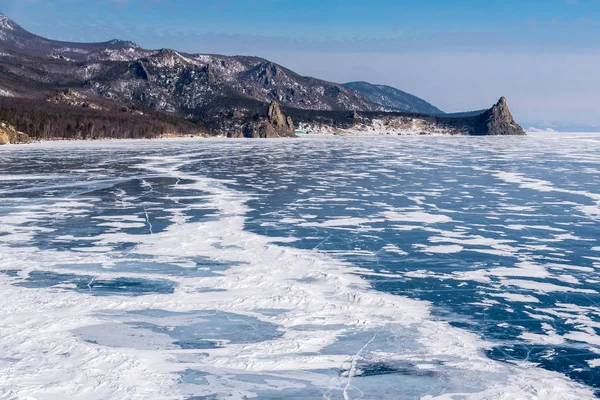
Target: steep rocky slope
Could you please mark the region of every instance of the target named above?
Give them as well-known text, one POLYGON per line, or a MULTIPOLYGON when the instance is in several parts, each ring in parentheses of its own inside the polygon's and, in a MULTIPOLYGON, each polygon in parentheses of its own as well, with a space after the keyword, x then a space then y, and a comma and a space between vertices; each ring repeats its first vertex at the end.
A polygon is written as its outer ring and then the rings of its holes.
POLYGON ((482 124, 478 131, 489 135, 525 135, 525 133, 521 126, 516 123, 508 107, 506 98, 502 97, 496 105, 495 105, 489 110, 480 115, 480 119, 482 124))
POLYGON ((241 129, 231 130, 227 133, 229 137, 239 138, 243 137, 250 138, 268 138, 291 137, 295 136, 295 131, 294 124, 291 118, 282 112, 278 103, 272 100, 265 115, 258 114, 249 122, 243 125, 241 129))

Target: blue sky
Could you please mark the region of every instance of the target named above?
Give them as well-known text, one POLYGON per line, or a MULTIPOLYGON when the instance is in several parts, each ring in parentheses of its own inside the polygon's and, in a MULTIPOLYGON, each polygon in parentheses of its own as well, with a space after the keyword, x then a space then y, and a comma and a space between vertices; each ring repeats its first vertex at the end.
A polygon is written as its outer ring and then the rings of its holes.
POLYGON ((76 41, 100 41, 117 37, 132 40, 147 48, 175 48, 182 51, 259 55, 283 64, 301 73, 337 81, 362 80, 392 85, 420 96, 447 111, 485 108, 502 95, 506 95, 518 119, 527 124, 574 123, 600 125, 600 79, 597 66, 600 62, 600 0, 427 0, 413 1, 391 0, 169 0, 0 0, 0 10, 31 31, 51 38, 76 41))

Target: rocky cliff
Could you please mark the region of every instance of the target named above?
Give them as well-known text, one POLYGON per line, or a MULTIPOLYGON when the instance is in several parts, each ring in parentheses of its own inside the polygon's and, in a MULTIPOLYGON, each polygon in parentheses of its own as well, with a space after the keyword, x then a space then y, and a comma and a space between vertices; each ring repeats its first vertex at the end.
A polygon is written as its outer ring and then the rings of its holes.
POLYGON ((265 116, 258 117, 258 120, 247 123, 242 130, 244 137, 251 138, 267 138, 290 137, 294 137, 294 125, 292 119, 284 115, 277 102, 272 101, 265 116))
POLYGON ((481 124, 479 127, 479 131, 473 134, 499 135, 524 135, 526 134, 522 127, 516 123, 508 107, 506 98, 502 97, 497 104, 480 116, 481 124))
POLYGON ((11 144, 17 144, 30 143, 31 141, 30 137, 26 134, 22 132, 17 131, 13 126, 4 122, 0 122, 0 145, 11 144))

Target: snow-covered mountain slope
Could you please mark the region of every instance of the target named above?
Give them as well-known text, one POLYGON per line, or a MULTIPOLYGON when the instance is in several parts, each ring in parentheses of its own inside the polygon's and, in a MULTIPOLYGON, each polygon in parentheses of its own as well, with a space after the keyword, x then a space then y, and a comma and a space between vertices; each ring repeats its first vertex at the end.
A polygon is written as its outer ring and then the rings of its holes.
POLYGON ((145 50, 128 41, 114 40, 102 43, 73 43, 50 40, 30 33, 5 16, 0 14, 0 64, 8 73, 32 82, 44 82, 50 90, 55 83, 62 90, 67 83, 71 88, 83 90, 90 94, 109 99, 169 111, 190 112, 199 107, 203 107, 219 98, 237 97, 264 102, 276 101, 282 105, 306 109, 329 110, 355 109, 368 111, 383 110, 380 106, 373 104, 355 91, 338 84, 300 75, 279 65, 257 57, 196 54, 187 54, 168 49, 156 50, 145 50))
MULTIPOLYGON (((393 88, 364 83, 343 85, 300 75, 282 66, 258 57, 184 53, 169 49, 153 50, 143 49, 132 42, 116 40, 100 43, 75 43, 55 41, 30 33, 0 13, 0 94, 40 101, 60 102, 73 106, 96 105, 95 112, 125 109, 145 109, 170 113, 177 117, 196 124, 215 134, 228 134, 239 136, 250 123, 266 117, 268 105, 275 100, 283 109, 315 110, 319 112, 384 112, 393 111, 414 114, 440 115, 441 111, 423 100, 393 88), (70 89, 86 101, 63 101, 56 95, 70 89)), ((12 121, 15 126, 29 119, 23 112, 20 121, 12 121)), ((471 133, 480 130, 466 129, 471 133)))
POLYGON ((413 113, 433 115, 443 115, 444 112, 424 100, 395 88, 389 86, 372 84, 362 81, 357 82, 344 83, 345 87, 355 90, 370 102, 376 104, 385 111, 408 112, 413 113))

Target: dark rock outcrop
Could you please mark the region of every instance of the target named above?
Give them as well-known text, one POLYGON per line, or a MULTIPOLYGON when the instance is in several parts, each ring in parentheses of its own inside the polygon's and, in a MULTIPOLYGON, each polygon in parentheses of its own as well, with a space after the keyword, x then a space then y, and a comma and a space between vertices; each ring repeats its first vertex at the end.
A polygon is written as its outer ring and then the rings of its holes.
POLYGON ((243 129, 243 133, 244 137, 253 138, 267 138, 290 137, 294 136, 294 127, 292 119, 290 117, 286 117, 281 110, 278 103, 274 101, 272 101, 268 109, 266 117, 260 117, 257 121, 253 121, 245 125, 243 129))
POLYGON ((515 122, 511 113, 508 107, 506 98, 503 96, 492 108, 480 115, 480 126, 478 132, 474 132, 475 134, 494 135, 526 135, 526 134, 522 127, 515 122))
POLYGON ((19 144, 30 143, 31 141, 30 137, 26 134, 22 132, 17 131, 13 126, 4 122, 0 122, 0 145, 11 144, 19 144))
POLYGON ((283 136, 289 135, 294 133, 294 127, 293 122, 291 118, 284 115, 281 110, 278 103, 274 101, 272 101, 269 107, 268 112, 268 121, 274 128, 278 132, 283 136))
POLYGON ((87 96, 68 88, 59 92, 54 96, 48 98, 48 102, 56 104, 64 104, 76 107, 90 108, 91 109, 100 110, 103 108, 98 105, 94 103, 89 101, 87 96))
POLYGON ((137 60, 132 64, 130 68, 133 75, 138 78, 145 80, 149 80, 149 74, 147 69, 142 60, 137 60))

